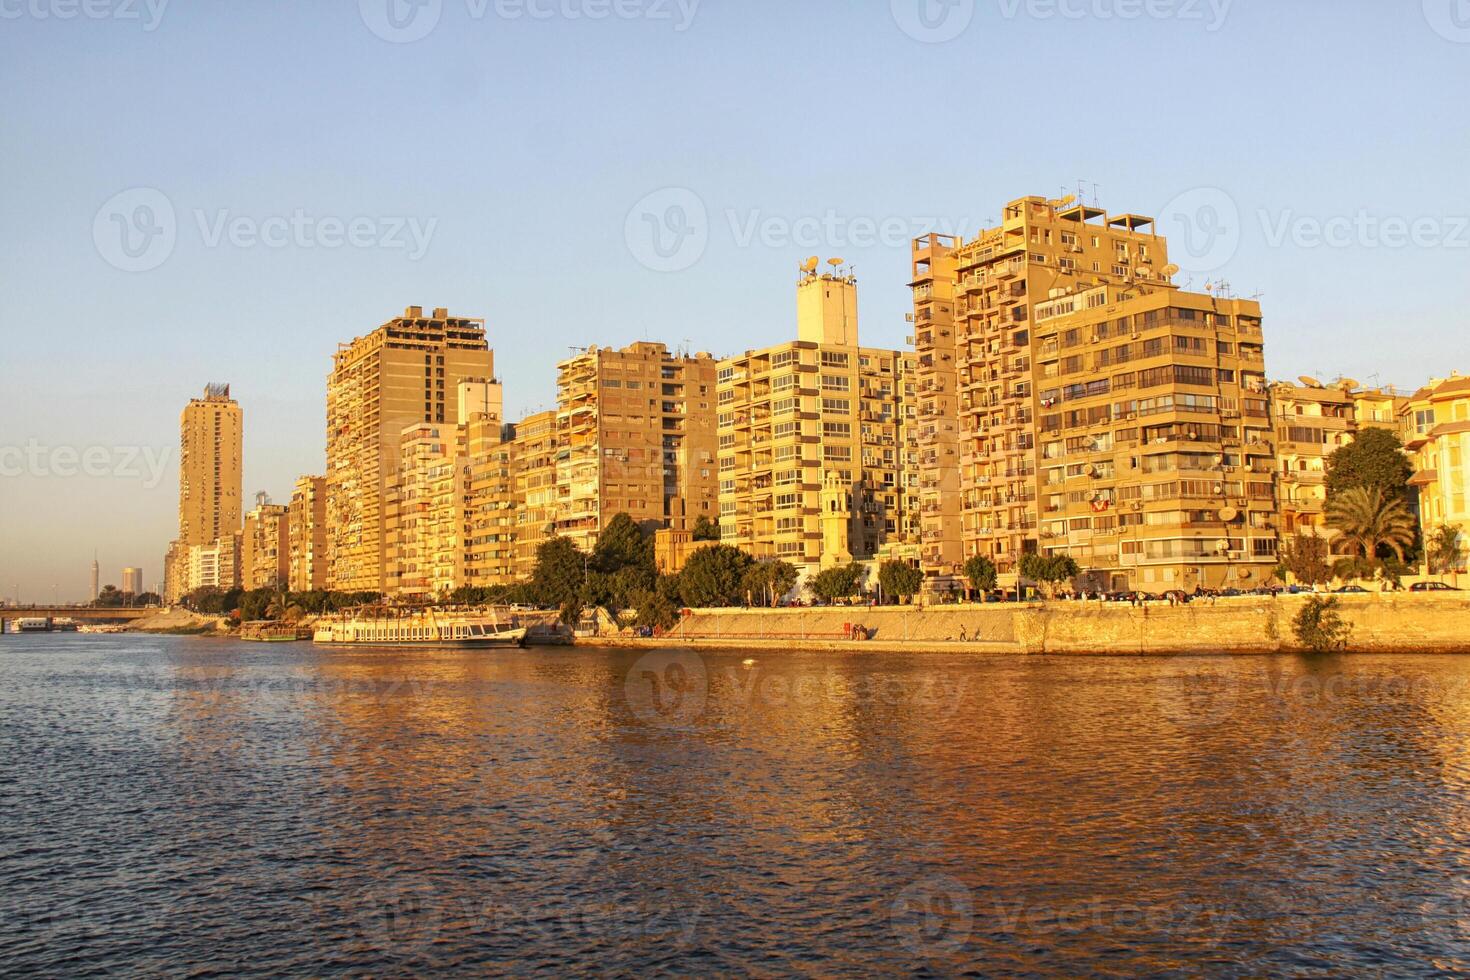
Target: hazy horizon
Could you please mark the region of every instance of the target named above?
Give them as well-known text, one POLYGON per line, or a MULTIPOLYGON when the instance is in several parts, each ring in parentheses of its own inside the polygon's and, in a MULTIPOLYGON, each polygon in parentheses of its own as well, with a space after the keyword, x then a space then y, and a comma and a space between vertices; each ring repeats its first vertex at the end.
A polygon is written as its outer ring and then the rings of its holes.
POLYGON ((1411 388, 1469 366, 1470 226, 1464 92, 1470 89, 1470 19, 1461 0, 1388 5, 1187 0, 918 0, 849 4, 650 0, 338 0, 296 8, 133 0, 0 0, 0 80, 5 81, 0 298, 0 596, 35 601, 83 599, 95 548, 106 585, 137 565, 151 588, 176 529, 178 412, 210 382, 228 382, 245 413, 245 499, 262 489, 284 503, 298 475, 324 472, 325 382, 335 347, 415 305, 485 319, 511 419, 554 403, 555 364, 573 346, 651 340, 725 356, 792 337, 796 266, 809 255, 840 256, 856 267, 864 344, 902 347, 909 309, 907 239, 930 229, 972 235, 1015 197, 1079 193, 1112 212, 1158 215, 1183 285, 1227 280, 1236 296, 1261 295, 1271 378, 1342 377, 1411 388))

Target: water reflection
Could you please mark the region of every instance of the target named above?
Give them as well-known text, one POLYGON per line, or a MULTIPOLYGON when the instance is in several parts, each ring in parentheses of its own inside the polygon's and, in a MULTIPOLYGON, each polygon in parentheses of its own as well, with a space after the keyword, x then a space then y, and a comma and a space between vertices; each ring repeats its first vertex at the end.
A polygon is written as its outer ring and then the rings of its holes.
POLYGON ((14 966, 50 973, 92 970, 417 973, 433 970, 860 974, 884 969, 1001 973, 1162 972, 1411 974, 1470 970, 1466 803, 1469 662, 1441 657, 1079 659, 669 651, 339 652, 197 640, 61 636, 5 638, 0 728, 7 765, 0 775, 0 941, 14 966))

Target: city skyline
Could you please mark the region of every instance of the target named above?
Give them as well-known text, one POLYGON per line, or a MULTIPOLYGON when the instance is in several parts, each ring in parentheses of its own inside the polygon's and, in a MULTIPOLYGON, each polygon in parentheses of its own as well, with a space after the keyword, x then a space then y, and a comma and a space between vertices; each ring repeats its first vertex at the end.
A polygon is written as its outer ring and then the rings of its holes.
POLYGON ((0 375, 0 445, 8 451, 0 520, 0 589, 83 597, 94 543, 106 568, 157 567, 172 518, 177 450, 169 436, 179 401, 210 377, 228 379, 249 408, 244 489, 287 500, 296 477, 322 469, 321 387, 334 347, 411 303, 484 318, 505 380, 508 418, 554 405, 554 364, 570 347, 655 341, 723 356, 780 343, 789 335, 787 276, 810 253, 847 258, 864 287, 866 342, 897 349, 908 332, 908 238, 931 230, 974 235, 1018 194, 1075 195, 1158 216, 1173 240, 1193 232, 1180 281, 1227 278, 1241 297, 1265 293, 1270 378, 1343 375, 1412 389, 1470 361, 1463 321, 1466 200, 1454 193, 1470 135, 1453 125, 1470 60, 1454 28, 1420 8, 1235 5, 1197 6, 1203 19, 1070 17, 1032 5, 978 5, 953 37, 928 36, 883 3, 857 12, 834 5, 697 5, 691 23, 647 17, 504 19, 451 4, 422 39, 384 39, 355 5, 292 10, 267 19, 226 8, 165 7, 159 21, 22 16, 5 22, 0 75, 7 83, 7 172, 0 317, 11 329, 0 375), (105 236, 137 213, 138 189, 159 192, 175 216, 169 255, 156 267, 131 272, 105 236), (1012 99, 1007 130, 955 125, 954 109, 982 97, 967 81, 978 64, 1030 80, 1012 99), (454 146, 456 152, 394 155, 363 151, 391 135, 454 146), (72 397, 60 402, 31 367, 64 358, 72 397), (233 78, 264 58, 290 67, 255 77, 256 98, 240 101, 233 78), (373 221, 367 247, 324 244, 355 217, 373 221), (1078 95, 1120 78, 1112 104, 1078 110, 1078 95), (1393 140, 1362 140, 1362 117, 1393 117, 1393 140), (856 160, 850 140, 884 121, 890 132, 856 160), (96 478, 55 454, 105 452, 96 478), (90 65, 107 64, 124 83, 104 90, 86 82, 90 65), (1021 73, 1048 50, 1067 51, 1068 66, 1021 73), (1396 65, 1385 78, 1344 69, 1358 60, 1396 65), (502 75, 540 79, 509 96, 494 84, 502 75), (917 132, 941 132, 932 153, 914 153, 917 132), (1301 79, 1331 81, 1330 101, 1301 79), (306 105, 292 96, 305 86, 320 96, 306 105), (1000 139, 1027 152, 995 154, 1000 139), (738 89, 741 105, 715 112, 738 89), (61 320, 67 331, 28 329, 61 320))

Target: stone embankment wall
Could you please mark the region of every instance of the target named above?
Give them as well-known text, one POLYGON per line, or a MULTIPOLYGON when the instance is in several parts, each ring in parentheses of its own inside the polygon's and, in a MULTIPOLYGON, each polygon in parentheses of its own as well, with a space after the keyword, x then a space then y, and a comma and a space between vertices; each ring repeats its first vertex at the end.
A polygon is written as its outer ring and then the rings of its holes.
MULTIPOLYGON (((697 645, 799 647, 835 644, 857 648, 926 647, 959 648, 962 634, 965 648, 980 652, 1104 654, 1215 653, 1272 653, 1297 649, 1291 622, 1308 597, 1284 596, 1204 600, 1177 607, 1158 602, 1138 607, 1117 603, 1059 601, 1049 603, 877 608, 854 607, 764 610, 695 610, 660 643, 688 641, 697 645), (867 643, 850 643, 846 630, 855 623, 864 626, 872 637, 867 643)), ((1357 652, 1470 652, 1470 594, 1395 593, 1339 596, 1339 613, 1352 628, 1350 649, 1357 652)))

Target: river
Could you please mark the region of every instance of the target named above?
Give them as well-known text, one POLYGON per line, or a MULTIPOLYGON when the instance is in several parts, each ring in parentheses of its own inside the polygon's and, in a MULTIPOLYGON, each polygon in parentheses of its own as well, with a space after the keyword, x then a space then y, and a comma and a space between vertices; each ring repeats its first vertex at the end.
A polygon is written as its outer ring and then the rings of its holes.
POLYGON ((1470 659, 1453 657, 1027 658, 942 654, 563 649, 512 651, 333 650, 210 639, 63 635, 0 637, 0 966, 7 975, 198 974, 416 975, 425 973, 862 975, 877 972, 1033 976, 1094 974, 1417 975, 1470 972, 1470 659))

